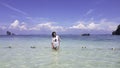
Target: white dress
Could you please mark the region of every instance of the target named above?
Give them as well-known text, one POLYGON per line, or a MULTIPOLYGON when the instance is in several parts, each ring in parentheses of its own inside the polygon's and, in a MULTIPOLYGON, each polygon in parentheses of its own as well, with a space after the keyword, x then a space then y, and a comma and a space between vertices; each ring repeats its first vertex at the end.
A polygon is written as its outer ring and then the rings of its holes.
POLYGON ((58 47, 59 45, 59 36, 57 34, 56 37, 52 37, 52 42, 54 46, 54 47, 58 47))

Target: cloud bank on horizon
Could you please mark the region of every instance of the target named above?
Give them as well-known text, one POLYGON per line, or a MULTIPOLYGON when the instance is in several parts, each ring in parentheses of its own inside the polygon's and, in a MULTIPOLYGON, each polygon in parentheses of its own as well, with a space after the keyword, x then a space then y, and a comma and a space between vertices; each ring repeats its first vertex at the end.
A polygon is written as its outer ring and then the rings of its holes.
MULTIPOLYGON (((37 24, 33 25, 35 26, 30 26, 30 25, 24 22, 21 22, 18 20, 13 21, 12 23, 7 26, 0 26, 0 30, 4 30, 2 31, 6 30, 5 31, 9 30, 17 33, 18 31, 18 33, 21 32, 27 32, 25 31, 29 32, 26 34, 30 34, 28 33, 33 34, 37 34, 38 31, 38 35, 40 31, 43 35, 45 31, 49 32, 56 31, 60 33, 67 34, 65 33, 75 34, 73 33, 77 34, 78 33, 78 34, 83 33, 93 33, 97 31, 99 32, 100 31, 105 31, 109 33, 110 32, 114 31, 116 28, 116 27, 118 24, 114 22, 110 22, 105 19, 101 19, 103 20, 100 20, 100 22, 96 24, 96 22, 92 21, 87 22, 89 24, 85 24, 87 23, 83 21, 81 21, 75 22, 75 24, 69 27, 61 26, 56 25, 55 22, 45 22, 37 24), (77 33, 75 33, 76 30, 77 33), (79 31, 79 33, 77 32, 79 31)), ((21 33, 19 34, 23 34, 25 33, 21 33)), ((45 34, 47 34, 46 32, 45 34)), ((103 33, 104 35, 104 32, 103 33)))
POLYGON ((62 0, 58 1, 54 0, 49 1, 47 0, 37 0, 39 1, 30 0, 28 3, 28 0, 24 1, 24 2, 21 0, 22 1, 11 0, 5 1, 7 0, 1 0, 0 3, 0 11, 1 9, 0 16, 0 34, 6 34, 4 33, 8 30, 13 32, 17 34, 48 34, 52 32, 53 31, 55 31, 62 34, 78 34, 85 33, 104 34, 109 34, 116 29, 117 25, 119 25, 120 20, 120 16, 119 11, 120 13, 120 8, 117 6, 120 6, 120 1, 118 0, 103 0, 99 1, 95 0, 88 1, 90 0, 62 0))

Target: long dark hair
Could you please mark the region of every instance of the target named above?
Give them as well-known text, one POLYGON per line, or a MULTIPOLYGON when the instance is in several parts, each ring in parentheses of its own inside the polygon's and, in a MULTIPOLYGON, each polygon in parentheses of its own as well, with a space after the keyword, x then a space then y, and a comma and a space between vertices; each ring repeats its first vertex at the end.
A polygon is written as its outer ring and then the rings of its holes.
POLYGON ((52 37, 56 37, 57 36, 53 34, 55 33, 56 35, 56 32, 52 32, 52 37))

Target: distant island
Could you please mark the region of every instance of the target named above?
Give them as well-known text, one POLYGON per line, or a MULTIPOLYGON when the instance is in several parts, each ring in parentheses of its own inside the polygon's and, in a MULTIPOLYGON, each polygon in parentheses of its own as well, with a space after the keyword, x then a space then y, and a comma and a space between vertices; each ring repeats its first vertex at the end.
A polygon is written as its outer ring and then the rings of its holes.
POLYGON ((120 35, 120 26, 119 24, 116 30, 112 32, 112 35, 120 35))
POLYGON ((83 34, 80 36, 90 36, 89 32, 88 34, 83 34))
POLYGON ((9 35, 15 35, 15 34, 9 31, 6 31, 6 34, 9 35))

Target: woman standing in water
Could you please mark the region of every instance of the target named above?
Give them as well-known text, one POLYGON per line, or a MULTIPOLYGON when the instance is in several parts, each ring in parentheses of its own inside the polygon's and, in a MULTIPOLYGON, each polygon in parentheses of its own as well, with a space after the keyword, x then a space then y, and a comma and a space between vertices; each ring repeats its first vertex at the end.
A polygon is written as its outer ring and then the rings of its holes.
POLYGON ((57 32, 52 32, 52 48, 56 50, 59 49, 60 45, 60 37, 55 33, 57 32))

